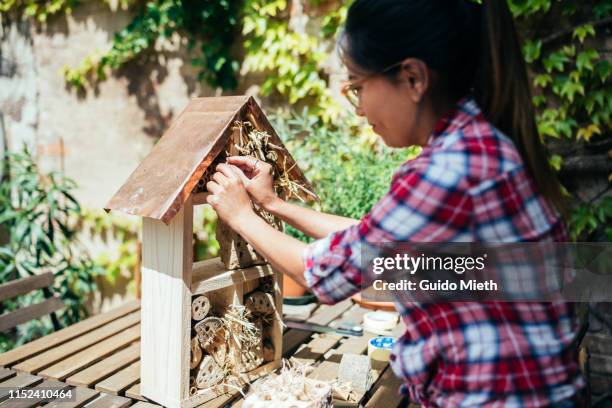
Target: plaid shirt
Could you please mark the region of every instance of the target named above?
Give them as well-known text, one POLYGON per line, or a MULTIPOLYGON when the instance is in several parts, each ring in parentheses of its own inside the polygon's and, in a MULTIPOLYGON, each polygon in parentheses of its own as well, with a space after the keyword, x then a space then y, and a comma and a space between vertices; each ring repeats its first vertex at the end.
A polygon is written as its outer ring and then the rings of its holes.
MULTIPOLYGON (((513 142, 487 122, 473 99, 462 99, 452 114, 440 120, 426 146, 418 157, 403 164, 394 175, 389 191, 356 226, 336 232, 307 246, 304 252, 305 277, 313 292, 325 303, 335 303, 359 291, 362 283, 362 252, 368 244, 387 242, 483 242, 568 241, 563 223, 538 193, 513 142)), ((577 351, 572 345, 577 331, 573 323, 571 305, 564 303, 525 302, 521 303, 486 302, 426 303, 398 302, 397 307, 407 328, 405 334, 399 339, 391 356, 391 365, 396 374, 405 380, 402 389, 412 400, 425 406, 510 406, 533 407, 562 404, 572 406, 584 384, 577 362, 577 351)))

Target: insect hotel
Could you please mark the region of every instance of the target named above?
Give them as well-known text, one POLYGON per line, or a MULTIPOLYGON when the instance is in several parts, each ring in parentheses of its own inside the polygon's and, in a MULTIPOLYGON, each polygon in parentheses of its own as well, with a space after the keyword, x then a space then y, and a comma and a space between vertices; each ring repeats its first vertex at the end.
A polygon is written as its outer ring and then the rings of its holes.
MULTIPOLYGON (((214 173, 216 165, 230 155, 247 155, 273 164, 276 191, 284 199, 297 198, 304 201, 316 199, 308 182, 253 98, 244 96, 193 99, 107 205, 106 209, 143 217, 142 247, 141 344, 141 395, 168 407, 193 407, 227 392, 235 392, 245 384, 280 367, 282 348, 282 277, 245 241, 220 220, 217 225, 216 237, 220 245, 220 257, 194 263, 193 254, 193 207, 206 203, 206 183, 214 173)), ((257 213, 277 229, 282 230, 282 222, 261 209, 256 208, 257 213)))

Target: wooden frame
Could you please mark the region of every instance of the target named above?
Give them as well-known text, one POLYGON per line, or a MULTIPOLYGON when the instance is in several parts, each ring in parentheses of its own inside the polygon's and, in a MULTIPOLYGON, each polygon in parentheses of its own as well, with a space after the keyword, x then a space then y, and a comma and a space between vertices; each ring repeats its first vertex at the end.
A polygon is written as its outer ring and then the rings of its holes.
POLYGON ((276 271, 268 264, 258 265, 240 269, 227 270, 220 257, 192 263, 193 205, 206 204, 205 197, 200 193, 189 198, 183 207, 168 226, 159 220, 148 218, 143 219, 142 249, 141 365, 140 370, 142 395, 167 407, 185 408, 197 406, 232 390, 203 390, 189 396, 190 362, 190 347, 192 318, 191 303, 194 296, 208 294, 213 305, 243 304, 245 295, 257 287, 259 278, 273 276, 276 314, 271 327, 271 340, 274 347, 274 359, 241 376, 249 382, 280 367, 282 352, 282 274, 276 271))

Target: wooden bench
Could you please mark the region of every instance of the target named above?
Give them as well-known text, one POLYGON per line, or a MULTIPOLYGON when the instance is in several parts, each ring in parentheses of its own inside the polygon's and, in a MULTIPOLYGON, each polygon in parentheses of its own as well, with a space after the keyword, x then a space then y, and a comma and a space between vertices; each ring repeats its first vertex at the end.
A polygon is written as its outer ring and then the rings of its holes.
POLYGON ((60 299, 52 294, 49 287, 53 285, 54 279, 54 275, 51 271, 42 274, 14 280, 0 285, 0 303, 29 293, 35 290, 42 290, 45 297, 44 301, 24 307, 6 314, 0 315, 0 332, 4 332, 19 325, 41 317, 46 315, 50 315, 55 331, 62 328, 54 312, 64 308, 64 305, 60 299))

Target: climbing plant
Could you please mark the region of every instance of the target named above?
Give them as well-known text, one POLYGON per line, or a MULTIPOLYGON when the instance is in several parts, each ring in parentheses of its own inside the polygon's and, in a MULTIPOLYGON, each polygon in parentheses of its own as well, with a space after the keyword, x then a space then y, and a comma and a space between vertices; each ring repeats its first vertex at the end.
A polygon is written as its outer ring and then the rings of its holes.
MULTIPOLYGON (((608 1, 596 1, 510 0, 511 9, 520 26, 520 31, 525 39, 523 49, 525 59, 529 66, 533 83, 534 95, 533 102, 538 111, 537 121, 539 133, 543 141, 557 150, 563 150, 564 145, 588 146, 592 142, 609 139, 612 128, 612 88, 610 84, 611 64, 599 49, 612 24, 612 4, 608 1)), ((609 193, 612 174, 608 174, 608 187, 586 200, 574 197, 577 203, 570 217, 571 234, 574 239, 591 239, 598 230, 611 240, 612 200, 609 193)), ((565 162, 561 154, 553 154, 550 158, 551 163, 559 172, 564 170, 565 162)), ((612 156, 610 149, 607 156, 612 156)))
MULTIPOLYGON (((168 40, 186 39, 189 45, 191 62, 201 68, 200 79, 211 86, 231 91, 236 85, 239 72, 261 74, 260 93, 274 101, 293 107, 307 107, 309 114, 317 119, 316 124, 336 128, 350 117, 333 96, 329 88, 328 67, 336 35, 346 16, 350 0, 147 0, 106 0, 109 6, 126 8, 134 14, 132 21, 116 34, 109 49, 93 51, 79 66, 65 68, 63 72, 68 83, 82 90, 144 54, 155 52, 168 40)), ((533 102, 537 109, 538 128, 543 141, 554 148, 549 162, 559 171, 564 172, 568 166, 559 147, 564 145, 587 146, 610 135, 612 92, 610 86, 610 61, 598 47, 610 33, 612 6, 609 0, 507 0, 523 38, 524 57, 530 69, 535 92, 533 102)), ((609 224, 611 211, 605 192, 594 197, 579 200, 570 220, 574 239, 587 239, 609 224)), ((0 11, 21 10, 22 14, 42 23, 54 14, 71 11, 78 6, 77 0, 0 0, 0 11)), ((350 126, 372 144, 376 138, 361 127, 350 126)))

